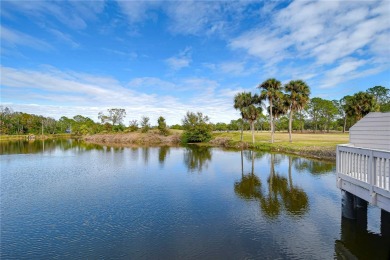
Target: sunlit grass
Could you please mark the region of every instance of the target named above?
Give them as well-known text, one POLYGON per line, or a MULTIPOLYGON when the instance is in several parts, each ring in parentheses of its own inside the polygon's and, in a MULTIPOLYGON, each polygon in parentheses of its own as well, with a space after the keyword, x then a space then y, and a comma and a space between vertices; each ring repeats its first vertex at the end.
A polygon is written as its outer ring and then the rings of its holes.
MULTIPOLYGON (((289 136, 287 132, 278 132, 274 134, 274 143, 270 144, 271 136, 270 132, 255 132, 255 148, 276 150, 280 149, 293 152, 302 152, 312 150, 323 150, 330 151, 335 150, 338 144, 344 144, 349 142, 349 134, 347 133, 293 133, 293 142, 289 143, 289 136)), ((240 131, 236 132, 214 132, 214 137, 222 137, 231 139, 234 142, 240 142, 240 131)), ((244 131, 243 137, 243 141, 252 144, 252 136, 250 131, 244 131)))

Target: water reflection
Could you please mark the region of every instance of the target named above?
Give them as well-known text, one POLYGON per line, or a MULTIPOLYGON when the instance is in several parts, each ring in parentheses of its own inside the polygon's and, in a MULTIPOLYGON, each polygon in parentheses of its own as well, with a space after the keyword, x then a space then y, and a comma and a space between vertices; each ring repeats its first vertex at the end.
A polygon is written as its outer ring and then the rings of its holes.
POLYGON ((309 160, 304 158, 296 157, 293 158, 294 165, 294 169, 298 172, 302 173, 303 172, 307 172, 312 174, 315 175, 323 174, 333 172, 335 171, 335 164, 333 163, 326 162, 313 160, 309 160))
POLYGON ((390 240, 389 227, 387 226, 385 231, 383 227, 390 224, 389 213, 382 211, 382 229, 381 234, 376 234, 367 230, 367 214, 362 214, 358 215, 358 219, 353 220, 341 217, 341 239, 335 241, 335 256, 339 259, 390 259, 390 240), (383 217, 383 215, 387 215, 387 217, 383 217))
MULTIPOLYGON (((237 195, 243 199, 259 201, 261 209, 265 217, 269 219, 275 219, 280 215, 282 210, 285 210, 290 216, 303 216, 308 211, 309 205, 308 197, 304 190, 293 184, 292 171, 292 160, 289 156, 288 179, 275 171, 275 165, 279 164, 284 158, 284 156, 278 156, 275 154, 270 154, 270 165, 269 174, 267 180, 267 187, 262 187, 262 183, 259 177, 255 175, 254 170, 255 152, 251 152, 251 172, 245 175, 243 173, 243 160, 241 160, 242 174, 241 180, 234 183, 234 190, 237 195)), ((256 155, 261 158, 264 155, 258 154, 256 155)), ((243 158, 243 152, 241 152, 241 159, 243 158)))
POLYGON ((158 160, 161 166, 162 165, 163 165, 170 151, 170 147, 166 146, 162 146, 159 148, 158 155, 158 160))
MULTIPOLYGON (((2 152, 34 151, 33 153, 56 151, 52 154, 21 156, 1 156, 1 229, 0 258, 9 259, 29 258, 34 259, 60 258, 79 259, 140 259, 189 259, 207 258, 218 259, 326 259, 337 258, 388 259, 389 231, 383 224, 390 223, 389 218, 382 219, 381 231, 375 234, 367 230, 367 217, 356 222, 340 218, 340 191, 335 186, 334 173, 324 174, 329 168, 329 164, 281 155, 247 151, 239 152, 228 152, 215 148, 191 146, 186 148, 153 147, 123 148, 90 145, 76 140, 56 140, 56 147, 48 140, 29 143, 30 148, 2 148, 2 152), (187 171, 198 171, 203 174, 182 174, 187 171), (311 170, 322 173, 317 175, 309 174, 311 170), (298 169, 306 173, 297 175, 298 169)), ((375 221, 368 224, 373 231, 380 226, 375 221)))
POLYGON ((199 172, 203 170, 203 167, 207 168, 209 162, 211 162, 212 155, 210 147, 202 146, 188 146, 185 151, 184 153, 184 157, 183 157, 185 165, 186 165, 189 171, 197 171, 199 172))
POLYGON ((75 139, 48 139, 46 140, 34 140, 30 141, 26 140, 8 141, 2 141, 0 145, 0 154, 33 154, 45 152, 49 153, 58 150, 65 151, 73 149, 74 150, 84 151, 97 150, 104 150, 104 147, 99 145, 86 143, 82 141, 75 139))
POLYGON ((146 166, 147 164, 148 166, 150 154, 150 147, 142 147, 140 148, 142 152, 142 157, 146 166))

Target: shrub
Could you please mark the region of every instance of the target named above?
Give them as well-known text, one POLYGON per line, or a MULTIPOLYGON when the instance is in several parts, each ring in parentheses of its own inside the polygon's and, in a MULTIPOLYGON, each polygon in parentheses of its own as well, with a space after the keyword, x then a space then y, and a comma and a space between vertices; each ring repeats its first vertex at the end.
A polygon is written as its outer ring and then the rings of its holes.
POLYGON ((169 132, 164 118, 161 115, 158 119, 158 124, 157 128, 158 128, 160 134, 166 136, 167 136, 169 132))
POLYGON ((191 112, 187 112, 187 113, 183 120, 182 119, 184 131, 182 138, 182 141, 186 143, 193 142, 205 142, 210 140, 212 135, 212 128, 210 124, 208 123, 209 119, 208 117, 199 112, 195 113, 191 112))

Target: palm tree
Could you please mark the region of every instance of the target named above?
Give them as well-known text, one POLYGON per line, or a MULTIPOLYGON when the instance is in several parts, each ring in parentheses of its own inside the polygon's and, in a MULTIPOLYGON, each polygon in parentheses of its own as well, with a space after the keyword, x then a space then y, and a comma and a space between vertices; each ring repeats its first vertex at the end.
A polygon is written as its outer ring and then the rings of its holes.
POLYGON ((271 143, 275 142, 274 141, 274 134, 273 115, 272 111, 273 105, 273 101, 280 92, 281 88, 281 82, 273 78, 269 78, 257 87, 261 89, 260 98, 263 99, 268 99, 270 106, 270 116, 271 136, 271 143))
POLYGON ((292 80, 287 84, 286 84, 284 88, 285 90, 288 94, 288 98, 290 102, 289 127, 289 141, 292 142, 292 128, 293 112, 295 112, 301 110, 306 105, 309 100, 310 90, 309 86, 303 81, 301 80, 292 80))
POLYGON ((376 111, 378 110, 378 106, 373 95, 366 92, 359 92, 355 94, 351 97, 352 98, 347 99, 346 105, 345 107, 347 115, 351 116, 356 118, 356 120, 360 120, 362 118, 367 114, 370 112, 376 111))
POLYGON ((242 112, 245 119, 249 121, 251 129, 252 135, 252 142, 254 145, 255 141, 254 134, 255 126, 256 125, 254 125, 256 121, 260 116, 262 112, 262 111, 261 107, 255 107, 257 106, 253 105, 260 102, 257 95, 255 95, 252 99, 253 104, 250 105, 247 107, 243 108, 242 112))
MULTIPOLYGON (((234 100, 234 107, 235 109, 240 111, 242 119, 244 120, 244 116, 243 109, 251 104, 251 98, 252 100, 251 93, 249 92, 243 92, 235 95, 234 100)), ((242 121, 241 128, 241 143, 243 140, 243 123, 242 121)))

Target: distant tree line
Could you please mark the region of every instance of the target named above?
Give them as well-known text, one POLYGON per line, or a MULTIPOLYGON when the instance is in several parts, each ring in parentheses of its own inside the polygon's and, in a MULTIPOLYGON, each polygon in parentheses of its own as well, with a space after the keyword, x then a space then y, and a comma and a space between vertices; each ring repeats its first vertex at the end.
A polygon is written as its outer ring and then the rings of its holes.
POLYGON ((155 126, 151 126, 150 117, 142 116, 139 121, 134 119, 129 121, 128 126, 123 123, 127 113, 123 108, 112 108, 98 114, 99 122, 94 121, 88 117, 77 115, 72 118, 64 116, 57 120, 54 118, 14 111, 8 107, 0 106, 0 135, 47 134, 70 133, 78 135, 118 132, 131 132, 140 131, 144 133, 154 129, 163 135, 169 135, 169 129, 177 129, 184 130, 183 139, 187 142, 200 142, 210 140, 212 131, 240 131, 251 130, 254 142, 254 131, 271 131, 271 142, 275 131, 288 131, 292 140, 291 132, 300 132, 309 131, 313 132, 348 131, 350 127, 367 114, 372 111, 390 112, 390 90, 382 86, 375 86, 365 91, 346 96, 338 100, 329 100, 318 97, 309 98, 310 88, 303 80, 293 80, 282 86, 281 82, 276 79, 268 79, 258 86, 260 94, 253 94, 249 92, 238 93, 234 98, 233 105, 240 113, 241 117, 228 123, 219 122, 214 124, 210 122, 208 117, 199 112, 187 112, 181 123, 168 127, 163 116, 159 117, 155 126), (265 106, 265 101, 268 101, 268 107, 265 106))
POLYGON ((108 109, 105 113, 99 112, 98 117, 101 122, 94 122, 91 118, 80 115, 77 115, 72 118, 62 116, 59 120, 55 120, 54 118, 20 112, 14 112, 11 108, 0 106, 0 135, 6 135, 45 134, 52 134, 69 133, 77 135, 83 135, 101 133, 124 132, 132 132, 140 130, 142 132, 147 132, 152 129, 155 128, 163 135, 168 135, 168 128, 163 117, 159 117, 156 127, 151 126, 149 117, 144 116, 139 120, 139 124, 137 120, 131 120, 128 127, 125 126, 123 122, 126 115, 125 109, 117 108, 108 109))

